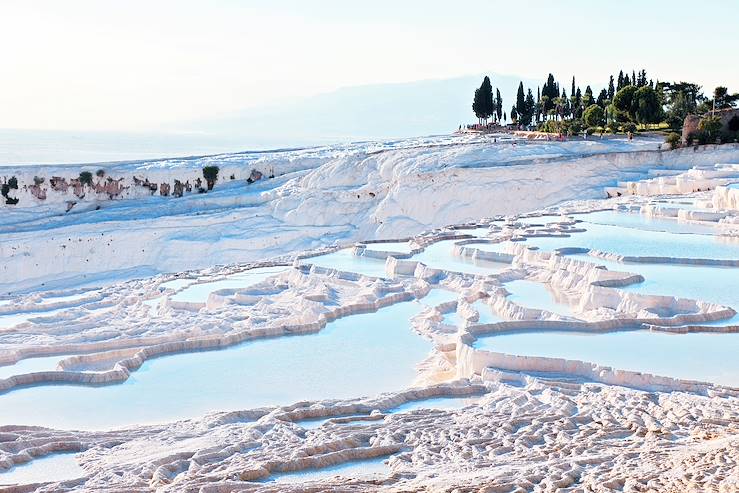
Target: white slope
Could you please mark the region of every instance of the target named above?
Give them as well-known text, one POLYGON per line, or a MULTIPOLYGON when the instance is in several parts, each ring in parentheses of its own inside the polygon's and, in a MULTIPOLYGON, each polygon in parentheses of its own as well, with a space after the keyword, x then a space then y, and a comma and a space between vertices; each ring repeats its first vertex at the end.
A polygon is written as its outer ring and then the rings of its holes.
MULTIPOLYGON (((224 177, 237 170, 241 179, 219 183, 212 192, 181 197, 140 196, 110 201, 87 197, 69 213, 60 212, 60 201, 23 208, 4 207, 0 223, 0 292, 17 292, 42 287, 46 288, 206 267, 218 264, 259 260, 292 252, 364 239, 401 237, 435 227, 500 214, 512 214, 549 206, 564 200, 602 196, 604 186, 615 185, 618 180, 641 177, 657 164, 681 170, 696 164, 739 160, 739 147, 723 146, 699 153, 657 153, 657 140, 601 140, 530 143, 493 142, 477 139, 442 138, 378 144, 372 143, 261 155, 241 154, 186 160, 170 160, 105 166, 109 175, 129 177, 134 174, 155 180, 184 174, 197 175, 205 164, 218 164, 224 177), (248 185, 243 179, 251 169, 274 169, 277 177, 248 185)), ((43 168, 0 169, 1 174, 20 171, 19 181, 26 181, 43 168)), ((72 177, 80 168, 55 167, 52 172, 72 177)))

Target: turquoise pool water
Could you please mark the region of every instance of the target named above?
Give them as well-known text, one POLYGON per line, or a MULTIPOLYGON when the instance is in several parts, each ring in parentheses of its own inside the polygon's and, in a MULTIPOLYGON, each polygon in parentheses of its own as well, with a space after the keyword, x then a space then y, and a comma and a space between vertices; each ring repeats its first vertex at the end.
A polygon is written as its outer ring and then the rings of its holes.
POLYGON ((213 411, 233 410, 292 403, 301 400, 367 396, 408 387, 416 376, 415 365, 426 357, 432 345, 409 329, 409 319, 423 309, 423 304, 412 301, 397 304, 373 313, 362 314, 338 319, 316 334, 268 339, 249 342, 223 350, 180 354, 149 360, 124 383, 105 387, 53 385, 22 388, 0 395, 0 423, 50 426, 59 428, 96 429, 113 428, 142 423, 155 423, 197 416, 213 411))
POLYGON ((739 243, 731 243, 717 236, 689 233, 680 234, 661 231, 652 231, 628 227, 591 223, 585 225, 587 231, 573 234, 569 237, 562 238, 538 237, 526 239, 527 244, 549 251, 564 247, 579 247, 609 252, 626 256, 731 259, 739 259, 739 243))
POLYGON ((377 458, 347 462, 318 469, 309 469, 298 471, 274 474, 270 479, 275 482, 282 483, 301 483, 339 476, 350 478, 379 478, 389 476, 390 470, 385 462, 390 456, 383 456, 377 458))
POLYGON ((319 256, 302 259, 300 263, 307 264, 313 264, 321 267, 340 270, 340 271, 351 272, 368 276, 385 278, 390 277, 386 274, 385 267, 385 259, 378 259, 370 257, 358 256, 354 255, 351 248, 346 248, 335 252, 319 256))
POLYGON ((504 320, 503 318, 493 313, 491 307, 481 300, 479 300, 473 303, 473 308, 477 310, 479 314, 479 320, 474 323, 481 324, 485 324, 496 323, 504 320))
POLYGON ((184 278, 180 278, 178 279, 174 279, 160 284, 159 287, 160 290, 168 289, 177 290, 182 288, 188 286, 196 281, 196 279, 184 278))
MULTIPOLYGON (((463 259, 452 254, 455 243, 461 240, 443 240, 430 245, 422 252, 412 257, 413 260, 422 262, 430 267, 456 272, 472 274, 489 275, 498 273, 510 267, 510 264, 499 262, 476 261, 463 259)), ((477 243, 471 246, 477 247, 477 243)))
POLYGON ((28 373, 46 371, 56 371, 58 362, 71 355, 57 355, 55 356, 30 358, 24 359, 12 365, 0 366, 0 379, 24 373, 28 373))
POLYGON ((475 347, 510 354, 556 358, 585 361, 620 369, 645 372, 657 375, 692 380, 704 381, 732 386, 739 386, 739 337, 735 334, 696 333, 686 334, 670 334, 640 330, 597 334, 560 331, 539 331, 512 333, 481 337, 475 342, 475 347))
POLYGON ((622 263, 600 259, 584 254, 566 256, 604 266, 610 270, 630 272, 640 274, 645 278, 644 282, 621 288, 626 291, 648 294, 655 294, 703 300, 730 306, 739 312, 739 268, 683 265, 636 263, 622 263))
POLYGON ((570 306, 556 301, 552 292, 548 290, 545 284, 526 280, 515 280, 504 284, 504 288, 510 293, 508 300, 524 307, 539 309, 566 316, 573 316, 572 310, 570 306))
MULTIPOLYGON (((714 225, 683 222, 674 218, 652 217, 636 212, 631 213, 627 212, 620 212, 619 211, 601 211, 584 214, 573 214, 572 217, 587 223, 594 224, 609 225, 632 228, 649 231, 658 231, 681 234, 691 233, 708 235, 715 234, 717 231, 714 225)), ((578 225, 586 228, 586 225, 578 225)))
POLYGON ((224 279, 217 281, 194 284, 190 285, 170 298, 173 300, 171 301, 205 303, 207 301, 209 294, 215 291, 223 289, 242 289, 259 283, 270 277, 285 271, 286 267, 265 267, 263 268, 257 268, 235 274, 229 275, 224 279))
MULTIPOLYGON (((471 396, 459 397, 441 397, 418 400, 405 403, 397 407, 384 411, 387 413, 399 413, 421 409, 432 409, 449 410, 460 409, 472 405, 476 405, 480 400, 482 396, 476 395, 471 396)), ((324 424, 329 418, 314 419, 299 421, 298 424, 305 429, 313 429, 318 428, 324 424)), ((371 424, 374 422, 358 419, 341 423, 343 425, 360 425, 371 424)), ((358 418, 364 415, 352 415, 358 418)))
POLYGON ((443 315, 443 323, 457 327, 461 326, 465 321, 456 311, 452 311, 443 315))
POLYGON ((424 409, 429 409, 450 410, 461 409, 479 403, 481 396, 476 396, 454 397, 440 397, 414 401, 410 401, 388 411, 391 413, 399 413, 424 409))
POLYGON ((409 253, 411 250, 410 244, 407 242, 385 242, 381 243, 370 243, 364 244, 367 250, 383 251, 388 252, 409 253))
POLYGON ((456 301, 459 295, 455 292, 443 289, 433 289, 424 297, 419 300, 420 303, 426 306, 431 307, 436 307, 437 305, 451 301, 456 301))
POLYGON ((0 485, 23 484, 28 484, 42 482, 53 482, 75 479, 85 476, 85 472, 76 461, 74 453, 61 453, 50 455, 36 459, 28 463, 16 466, 4 472, 0 472, 0 485))
POLYGON ((44 304, 48 304, 65 302, 76 301, 82 299, 87 298, 94 295, 100 291, 94 290, 90 290, 70 295, 52 296, 44 298, 43 301, 44 304))

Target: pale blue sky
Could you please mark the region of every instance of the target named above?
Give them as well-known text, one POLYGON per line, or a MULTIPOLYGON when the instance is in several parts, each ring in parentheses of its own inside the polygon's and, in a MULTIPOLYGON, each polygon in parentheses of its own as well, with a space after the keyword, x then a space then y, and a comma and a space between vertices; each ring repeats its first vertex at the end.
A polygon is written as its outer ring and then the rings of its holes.
POLYGON ((653 78, 694 80, 709 89, 720 83, 739 92, 739 36, 736 25, 739 3, 731 0, 675 1, 614 1, 606 3, 594 0, 519 1, 372 1, 226 0, 194 1, 4 0, 0 5, 0 44, 3 48, 3 68, 0 96, 0 128, 151 130, 173 122, 221 115, 237 110, 355 85, 452 77, 489 71, 543 80, 548 72, 567 82, 574 73, 580 81, 601 85, 617 69, 646 68, 653 78))

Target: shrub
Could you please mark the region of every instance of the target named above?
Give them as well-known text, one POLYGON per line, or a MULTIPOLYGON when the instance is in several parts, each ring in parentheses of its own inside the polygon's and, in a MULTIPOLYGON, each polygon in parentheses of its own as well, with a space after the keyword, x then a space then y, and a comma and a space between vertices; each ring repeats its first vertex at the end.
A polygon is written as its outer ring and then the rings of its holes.
POLYGON ((675 149, 679 147, 681 142, 681 136, 678 134, 674 132, 668 134, 665 140, 666 142, 670 147, 670 149, 675 149))
POLYGON ((578 134, 582 132, 583 126, 583 124, 581 120, 577 119, 573 119, 570 123, 569 127, 570 131, 574 134, 578 134))
POLYGON ((592 135, 597 132, 597 128, 592 126, 590 127, 588 127, 585 131, 587 135, 592 135))
POLYGON ((39 186, 44 183, 45 179, 42 177, 34 176, 33 180, 35 185, 38 186, 39 186))
POLYGON ((203 176, 206 181, 208 190, 212 190, 214 185, 217 180, 218 175, 219 171, 219 166, 207 166, 202 169, 203 176))
POLYGON ((619 130, 619 125, 615 122, 610 122, 607 126, 608 131, 613 134, 616 134, 619 130))
POLYGON ((84 171, 80 173, 79 178, 80 183, 84 185, 92 186, 92 173, 88 171, 84 171))
POLYGON ((627 133, 632 132, 630 133, 635 133, 637 129, 636 125, 632 122, 629 122, 624 124, 623 123, 622 128, 623 132, 627 133))
POLYGON ((105 176, 105 170, 103 169, 98 169, 96 172, 96 176, 101 178, 105 176))
POLYGON ((714 116, 709 116, 701 119, 698 126, 699 130, 699 140, 700 144, 715 143, 719 135, 722 126, 719 118, 714 116))

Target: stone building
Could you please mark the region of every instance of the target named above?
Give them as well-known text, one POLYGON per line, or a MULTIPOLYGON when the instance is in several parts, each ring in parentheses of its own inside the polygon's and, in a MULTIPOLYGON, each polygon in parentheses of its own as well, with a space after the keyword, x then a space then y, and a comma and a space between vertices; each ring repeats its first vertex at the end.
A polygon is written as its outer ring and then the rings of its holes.
MULTIPOLYGON (((735 125, 739 125, 739 108, 728 108, 730 109, 716 110, 708 113, 708 115, 714 115, 719 117, 722 125, 722 132, 729 131, 735 132, 739 129, 732 127, 735 125), (732 122, 735 117, 737 119, 732 122)), ((688 136, 697 132, 699 128, 699 123, 703 116, 691 114, 686 116, 682 131, 682 141, 684 145, 687 142, 688 136)))

